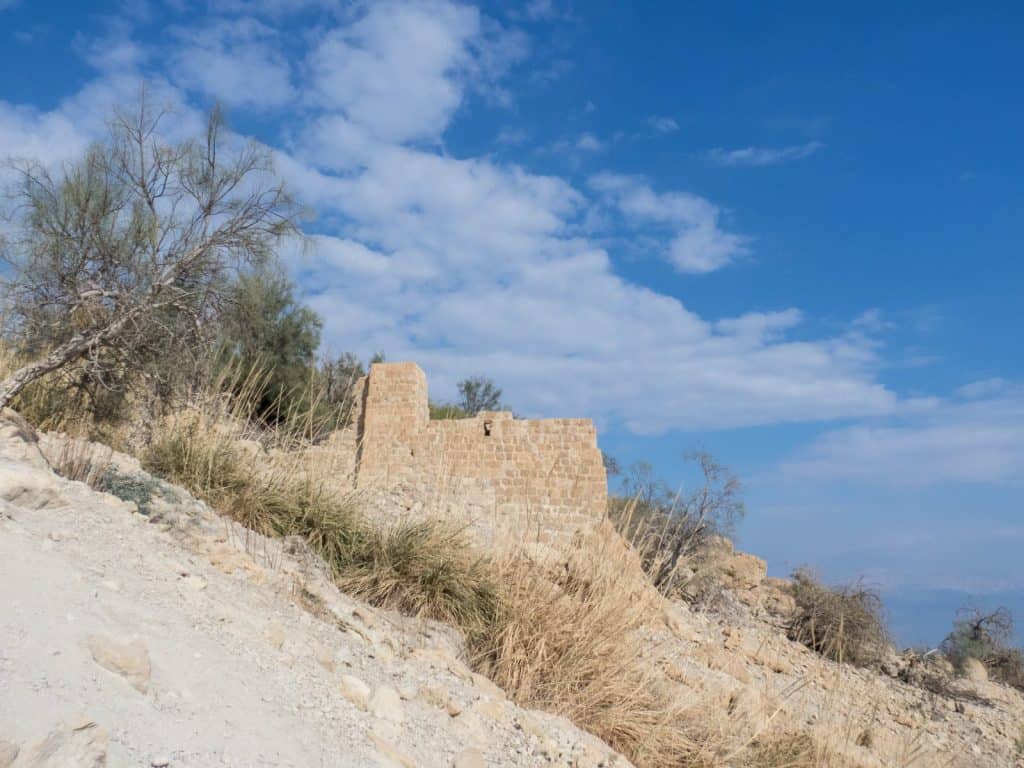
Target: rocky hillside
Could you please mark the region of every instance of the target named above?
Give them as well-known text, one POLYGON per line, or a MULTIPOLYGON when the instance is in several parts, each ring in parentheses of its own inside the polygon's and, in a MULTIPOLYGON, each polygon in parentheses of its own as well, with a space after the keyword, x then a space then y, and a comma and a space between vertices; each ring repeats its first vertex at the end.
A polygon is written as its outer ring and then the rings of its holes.
MULTIPOLYGON (((69 444, 63 437, 37 435, 9 411, 0 427, 0 768, 38 766, 298 766, 627 766, 629 761, 563 718, 519 707, 489 680, 469 670, 461 637, 447 626, 379 610, 339 592, 316 557, 297 539, 264 539, 225 519, 184 491, 147 475, 132 458, 112 454, 118 484, 116 497, 57 476, 49 465, 69 444)), ((1024 697, 983 677, 956 679, 938 661, 892 655, 880 673, 828 661, 786 637, 781 625, 790 606, 785 583, 765 579, 763 562, 724 547, 708 571, 722 588, 706 611, 670 602, 643 629, 645 652, 683 701, 709 741, 694 765, 812 768, 828 766, 1019 766, 1024 697), (753 749, 767 732, 792 736, 753 749)))
MULTIPOLYGON (((489 680, 470 672, 461 659, 461 641, 445 627, 379 612, 338 592, 298 541, 267 541, 225 521, 179 488, 159 484, 147 509, 54 475, 23 425, 5 421, 0 460, 0 766, 69 768, 109 766, 236 766, 448 766, 629 765, 602 743, 560 718, 515 707, 489 680)), ((129 482, 152 483, 130 460, 120 456, 118 465, 129 482)))

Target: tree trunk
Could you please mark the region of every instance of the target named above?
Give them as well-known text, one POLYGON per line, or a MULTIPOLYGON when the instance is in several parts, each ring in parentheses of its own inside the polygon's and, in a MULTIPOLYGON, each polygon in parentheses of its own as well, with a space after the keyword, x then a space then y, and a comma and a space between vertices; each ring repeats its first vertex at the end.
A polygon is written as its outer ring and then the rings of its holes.
POLYGON ((80 333, 54 349, 46 356, 17 370, 0 383, 0 408, 9 406, 12 400, 29 384, 39 378, 83 356, 91 349, 108 343, 120 333, 137 312, 127 312, 118 319, 98 331, 88 334, 80 333))

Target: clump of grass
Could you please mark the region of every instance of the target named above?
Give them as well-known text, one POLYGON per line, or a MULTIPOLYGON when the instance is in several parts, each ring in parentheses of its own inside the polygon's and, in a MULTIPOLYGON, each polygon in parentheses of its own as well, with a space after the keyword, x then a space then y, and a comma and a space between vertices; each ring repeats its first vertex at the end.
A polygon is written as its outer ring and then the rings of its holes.
POLYGON ((501 597, 491 563, 475 554, 462 532, 436 522, 416 521, 402 523, 388 530, 367 529, 360 538, 358 546, 350 547, 343 557, 334 562, 339 587, 376 605, 382 605, 412 616, 427 617, 458 626, 471 635, 477 635, 493 626, 501 597))
POLYGON ((559 713, 600 737, 639 766, 686 765, 699 748, 686 732, 684 711, 665 687, 663 677, 644 653, 637 635, 653 592, 644 580, 635 578, 640 564, 617 535, 606 531, 601 539, 563 562, 538 563, 521 555, 510 555, 498 566, 504 593, 492 632, 470 638, 470 649, 475 666, 494 680, 520 704, 559 713))
POLYGON ((51 467, 56 473, 69 480, 83 482, 94 488, 98 488, 102 485, 104 477, 109 470, 113 453, 110 448, 79 438, 61 438, 55 449, 45 451, 46 458, 51 467))
POLYGON ((796 610, 790 621, 788 632, 790 638, 835 661, 864 666, 878 664, 890 642, 883 615, 883 605, 879 593, 860 582, 834 587, 825 586, 808 569, 799 569, 793 575, 792 593, 796 603, 796 610))
POLYGON ((767 735, 757 739, 751 746, 744 765, 748 768, 830 768, 841 765, 837 757, 806 732, 785 732, 778 734, 767 735))

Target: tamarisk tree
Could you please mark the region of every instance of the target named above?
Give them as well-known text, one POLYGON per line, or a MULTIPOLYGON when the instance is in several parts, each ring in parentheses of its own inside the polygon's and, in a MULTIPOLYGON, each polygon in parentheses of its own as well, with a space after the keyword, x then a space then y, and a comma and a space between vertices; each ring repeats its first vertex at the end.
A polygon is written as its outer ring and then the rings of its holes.
POLYGON ((0 256, 6 264, 2 279, 8 328, 30 361, 0 383, 0 407, 6 406, 30 382, 75 362, 90 367, 100 376, 104 369, 134 370, 156 355, 168 355, 192 348, 215 333, 215 322, 237 272, 267 263, 282 238, 297 233, 294 203, 273 173, 270 154, 256 145, 231 146, 219 108, 209 114, 204 137, 175 143, 164 139, 159 129, 168 114, 147 109, 144 96, 136 112, 115 114, 106 140, 93 145, 80 160, 53 173, 37 162, 11 162, 14 233, 0 243, 0 256))

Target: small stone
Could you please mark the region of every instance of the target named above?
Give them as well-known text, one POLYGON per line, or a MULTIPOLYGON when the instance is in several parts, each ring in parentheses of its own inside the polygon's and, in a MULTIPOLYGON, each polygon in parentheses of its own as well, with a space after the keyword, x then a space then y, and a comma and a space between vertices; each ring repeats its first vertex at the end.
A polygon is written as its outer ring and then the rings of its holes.
POLYGON ((8 768, 13 764, 19 753, 19 747, 13 743, 0 739, 0 768, 8 768))
POLYGON ((478 749, 468 748, 457 754, 453 760, 452 764, 453 768, 485 768, 486 766, 483 755, 478 749))
POLYGON ((445 706, 445 710, 450 717, 457 717, 462 714, 463 710, 460 704, 453 698, 449 697, 445 706))
POLYGON ((473 710, 495 722, 503 721, 505 717, 505 705, 503 701, 491 699, 479 699, 473 706, 473 710))
POLYGON ((164 755, 162 755, 152 759, 150 763, 152 768, 166 768, 171 765, 171 761, 169 757, 164 755))
POLYGON ((148 692, 151 672, 150 660, 147 647, 142 641, 137 639, 127 642, 118 642, 108 637, 97 635, 90 635, 87 642, 93 658, 99 666, 122 677, 132 685, 135 689, 144 694, 148 692))
POLYGON ((368 628, 373 628, 376 626, 377 622, 375 615, 368 609, 360 606, 353 610, 353 616, 360 621, 368 628))
POLYGON ((416 763, 406 755, 401 752, 391 743, 377 735, 371 734, 371 738, 377 753, 377 764, 383 768, 416 768, 416 763))
POLYGON ((404 719, 404 712, 400 695, 393 689, 386 686, 379 686, 373 693, 368 704, 369 711, 376 717, 396 723, 402 723, 404 719))
POLYGON ((400 698, 405 701, 413 700, 418 696, 419 690, 417 686, 411 684, 400 687, 398 690, 400 698))
POLYGON ((28 768, 41 768, 45 766, 65 766, 76 768, 104 768, 107 764, 108 734, 89 719, 88 724, 80 727, 60 727, 51 732, 41 741, 26 746, 17 754, 17 766, 28 768))
POLYGON ((317 642, 314 642, 314 654, 317 661, 326 671, 333 672, 335 668, 334 654, 332 649, 317 642))
POLYGON ((371 690, 367 684, 358 678, 351 675, 342 675, 340 679, 340 691, 343 697, 360 708, 367 709, 370 697, 371 690))
POLYGON ((474 687, 495 699, 504 699, 505 695, 504 691, 492 681, 488 678, 477 673, 471 673, 471 679, 474 687))
POLYGON ((286 637, 284 628, 278 622, 272 622, 267 628, 265 635, 271 646, 277 650, 281 650, 284 644, 286 637))

